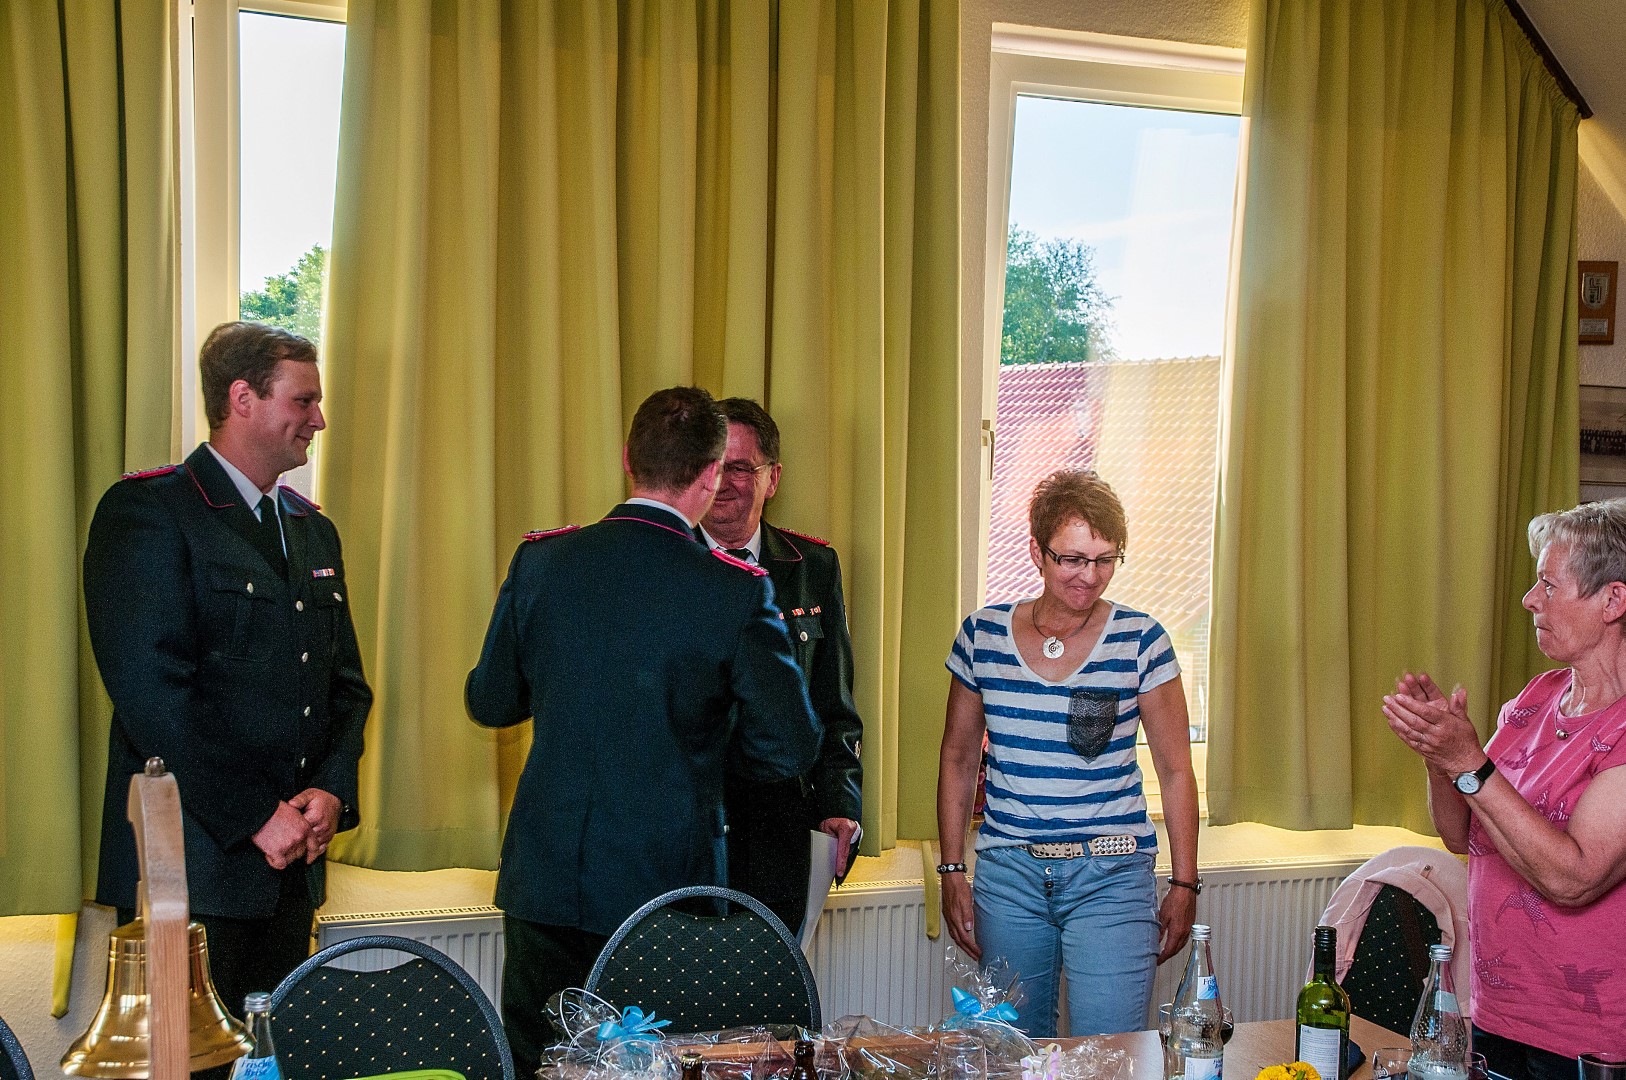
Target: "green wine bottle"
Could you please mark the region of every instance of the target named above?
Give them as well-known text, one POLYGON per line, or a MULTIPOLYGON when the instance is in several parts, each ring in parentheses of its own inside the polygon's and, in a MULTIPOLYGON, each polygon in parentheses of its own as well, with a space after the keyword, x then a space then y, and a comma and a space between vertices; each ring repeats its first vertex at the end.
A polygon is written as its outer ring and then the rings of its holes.
POLYGON ((1348 1045, 1351 1006, 1348 995, 1335 981, 1336 947, 1336 928, 1323 925, 1315 929, 1313 976, 1300 992, 1297 1001, 1295 1054, 1297 1059, 1312 1065, 1323 1080, 1345 1080, 1344 1064, 1348 1045))

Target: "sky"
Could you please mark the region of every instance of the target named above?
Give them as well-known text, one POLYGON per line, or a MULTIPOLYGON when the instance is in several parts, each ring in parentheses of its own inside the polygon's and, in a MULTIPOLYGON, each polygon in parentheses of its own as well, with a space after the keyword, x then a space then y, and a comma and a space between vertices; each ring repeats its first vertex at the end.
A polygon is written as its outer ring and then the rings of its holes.
MULTIPOLYGON (((1098 281, 1114 302, 1115 348, 1126 359, 1218 354, 1222 347, 1239 121, 1237 117, 1022 96, 1018 101, 1011 179, 1010 223, 1044 237, 1073 237, 1094 248, 1098 281)), ((240 16, 241 158, 240 289, 259 289, 266 277, 288 271, 313 244, 330 246, 345 32, 342 24, 248 13, 240 16)))
POLYGON ((1138 359, 1219 354, 1223 341, 1225 298, 1237 164, 1239 117, 1022 96, 1018 101, 1011 176, 1010 223, 1046 238, 1067 236, 1094 248, 1098 283, 1114 301, 1115 345, 1120 358, 1138 359))
POLYGON ((342 24, 258 14, 240 15, 240 156, 241 172, 239 289, 246 291, 260 288, 265 278, 291 270, 300 256, 315 243, 328 248, 331 241, 345 29, 342 24))

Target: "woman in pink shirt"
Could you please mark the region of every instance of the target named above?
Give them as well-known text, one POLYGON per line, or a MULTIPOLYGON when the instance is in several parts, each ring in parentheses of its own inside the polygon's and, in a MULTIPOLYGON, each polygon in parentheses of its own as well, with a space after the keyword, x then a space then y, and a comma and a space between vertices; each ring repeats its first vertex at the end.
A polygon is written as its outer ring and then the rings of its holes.
POLYGON ((1446 696, 1427 674, 1405 674, 1383 704, 1391 730, 1427 761, 1431 818, 1449 850, 1469 855, 1469 911, 1474 1049, 1485 1054, 1492 1070, 1516 1079, 1573 1080, 1580 1052, 1626 1055, 1626 862, 1626 771, 1616 767, 1626 762, 1626 498, 1536 517, 1528 528, 1539 576, 1522 601, 1533 616, 1539 649, 1564 667, 1539 675, 1501 709, 1495 732, 1482 750, 1461 688, 1446 696))

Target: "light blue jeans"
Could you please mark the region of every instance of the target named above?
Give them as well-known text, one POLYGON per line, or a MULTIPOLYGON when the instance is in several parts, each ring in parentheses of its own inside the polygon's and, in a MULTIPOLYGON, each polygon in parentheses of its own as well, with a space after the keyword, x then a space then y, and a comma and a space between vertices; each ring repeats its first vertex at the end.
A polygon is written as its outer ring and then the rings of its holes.
POLYGON ((976 916, 976 933, 984 966, 1002 957, 1020 978, 1027 1000, 1020 1006, 1016 1025, 1034 1039, 1056 1036, 1058 971, 1066 970, 1070 1035, 1087 1035, 1136 1031, 1144 1028, 1152 991, 1159 937, 1154 861, 1151 853, 1059 859, 1035 859, 1024 847, 999 847, 980 851, 976 862, 973 893, 976 916))

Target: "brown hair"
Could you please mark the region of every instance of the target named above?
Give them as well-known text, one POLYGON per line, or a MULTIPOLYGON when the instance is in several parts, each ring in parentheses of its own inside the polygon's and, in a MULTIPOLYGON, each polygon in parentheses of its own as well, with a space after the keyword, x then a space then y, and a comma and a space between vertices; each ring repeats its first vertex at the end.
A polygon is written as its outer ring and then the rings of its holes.
POLYGON ((281 328, 254 322, 239 321, 220 324, 211 332, 200 350, 199 369, 206 416, 211 429, 219 428, 229 414, 229 388, 239 379, 246 381, 260 399, 269 396, 278 365, 284 360, 317 363, 318 357, 314 345, 304 337, 281 328))
POLYGON ((1111 488, 1093 469, 1063 469, 1052 473, 1036 486, 1029 508, 1030 534, 1043 545, 1048 545, 1057 532, 1071 520, 1085 521, 1097 535, 1116 545, 1121 554, 1127 546, 1127 522, 1121 502, 1111 488))
POLYGON ((731 397, 717 402, 728 422, 741 424, 752 430, 756 437, 759 450, 769 464, 778 463, 780 459, 780 434, 777 425, 768 412, 756 400, 740 397, 731 397))
POLYGON ((727 420, 710 394, 702 388, 678 386, 652 393, 640 406, 633 419, 627 441, 627 463, 636 485, 659 491, 680 492, 688 488, 708 465, 723 460, 727 439, 727 420))

